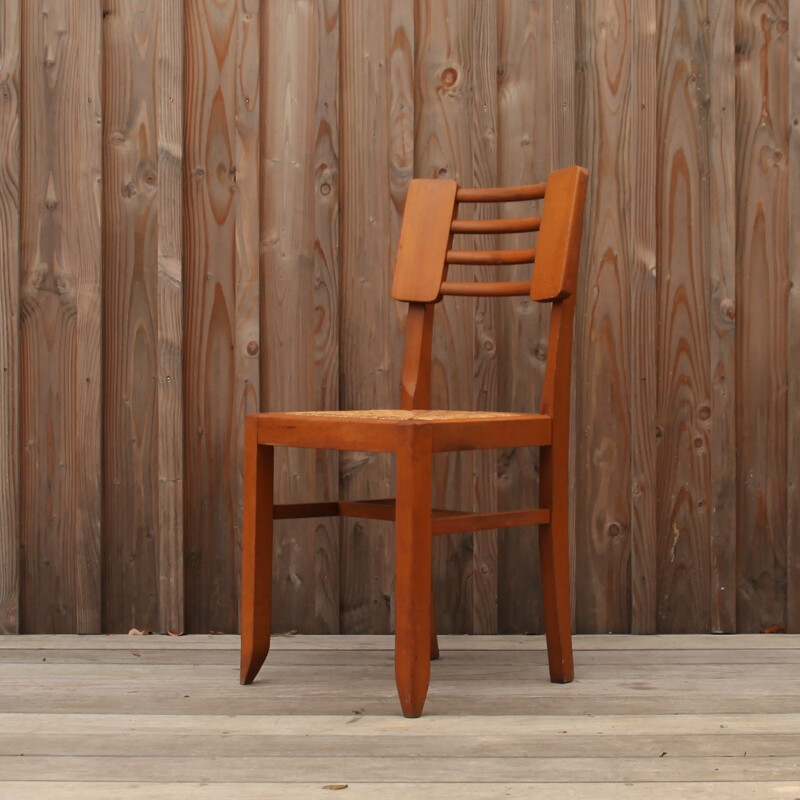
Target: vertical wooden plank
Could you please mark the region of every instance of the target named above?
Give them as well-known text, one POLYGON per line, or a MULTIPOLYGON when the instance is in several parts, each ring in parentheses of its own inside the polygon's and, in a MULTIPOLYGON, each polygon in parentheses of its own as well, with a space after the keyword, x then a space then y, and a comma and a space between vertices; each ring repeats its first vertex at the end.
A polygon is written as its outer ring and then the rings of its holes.
POLYGON ((551 99, 551 136, 553 156, 552 170, 570 166, 576 163, 576 87, 577 21, 584 10, 573 0, 566 2, 546 1, 550 4, 552 39, 552 47, 550 59, 552 80, 551 99))
POLYGON ((19 102, 21 43, 19 0, 7 0, 0 8, 0 317, 3 321, 0 331, 0 472, 0 634, 18 633, 19 629, 19 544, 19 412, 18 397, 19 375, 19 283, 20 207, 19 183, 20 171, 20 106, 19 102))
MULTIPOLYGON (((473 83, 472 140, 473 186, 495 186, 498 178, 497 105, 498 43, 498 9, 496 3, 477 3, 472 26, 472 77, 473 83)), ((496 410, 498 401, 498 360, 497 343, 499 318, 510 311, 508 302, 492 298, 475 298, 473 312, 475 322, 473 368, 472 408, 479 410, 496 410)), ((473 607, 470 631, 476 634, 496 634, 498 630, 498 530, 475 532, 473 538, 472 581, 473 607)), ((498 454, 494 451, 481 450, 473 454, 474 495, 473 508, 488 511, 497 509, 497 480, 498 454)), ((494 249, 497 245, 497 235, 472 236, 472 246, 478 249, 494 249)), ((497 218, 498 209, 489 203, 476 207, 475 218, 497 218)), ((479 280, 497 280, 497 268, 484 267, 474 270, 473 274, 479 280)))
MULTIPOLYGON (((265 346, 262 375, 265 404, 268 410, 334 409, 338 407, 338 250, 337 245, 338 179, 338 3, 328 2, 277 2, 264 5, 262 81, 265 94, 262 110, 262 197, 263 335, 265 346)), ((286 522, 276 527, 273 569, 273 629, 278 631, 335 632, 338 628, 338 524, 330 519, 286 522)), ((338 491, 338 456, 332 453, 281 449, 276 454, 276 487, 278 501, 336 499, 338 491)))
POLYGON ((243 48, 256 34, 251 11, 234 1, 192 0, 186 4, 185 156, 186 176, 184 223, 185 271, 185 474, 186 618, 188 631, 236 631, 238 615, 236 576, 241 518, 242 425, 244 413, 258 409, 258 377, 257 264, 253 239, 255 148, 252 142, 252 115, 257 107, 256 97, 249 94, 255 85, 250 58, 242 59, 243 48), (237 110, 238 86, 243 91, 237 110), (243 198, 237 184, 245 186, 243 198))
MULTIPOLYGON (((575 2, 556 2, 549 0, 551 7, 552 50, 551 57, 551 127, 552 169, 563 168, 577 163, 577 94, 579 67, 577 60, 577 19, 582 10, 578 9, 575 2)), ((581 375, 577 372, 579 361, 573 357, 572 364, 570 408, 571 429, 570 444, 570 474, 571 485, 584 478, 577 473, 577 457, 579 430, 577 426, 578 387, 581 375)), ((577 535, 577 492, 571 490, 569 502, 570 564, 570 595, 573 630, 576 626, 577 535)), ((580 283, 586 267, 584 258, 579 270, 579 292, 585 291, 586 286, 580 283)), ((579 321, 575 322, 575 332, 579 330, 579 321)), ((577 348, 577 336, 573 348, 577 348)))
POLYGON ((236 259, 235 292, 236 301, 234 342, 236 387, 232 425, 232 455, 234 467, 230 470, 231 491, 234 502, 233 517, 233 534, 237 625, 235 630, 239 629, 243 509, 244 427, 246 414, 260 410, 260 353, 261 349, 260 320, 260 133, 261 3, 257 0, 237 0, 235 27, 236 44, 235 59, 235 92, 233 96, 235 116, 234 184, 235 220, 235 255, 236 259))
POLYGON ((774 624, 786 624, 787 399, 788 219, 788 157, 789 153, 788 36, 788 0, 736 0, 737 177, 737 264, 736 303, 740 334, 737 340, 737 372, 742 378, 736 397, 739 456, 737 464, 737 570, 738 574, 737 627, 742 632, 755 631, 774 624))
MULTIPOLYGON (((343 3, 341 21, 341 211, 342 277, 340 345, 341 361, 341 402, 343 408, 389 408, 397 406, 398 347, 395 341, 396 310, 389 292, 401 212, 414 151, 409 128, 414 106, 408 106, 412 69, 410 50, 415 35, 409 3, 373 4, 362 1, 343 3)), ((390 526, 363 520, 343 520, 341 548, 341 629, 348 633, 386 633, 393 629, 394 542, 390 526)), ((355 453, 343 455, 339 466, 343 498, 387 497, 393 494, 393 466, 391 458, 377 454, 355 453)))
POLYGON ((156 124, 156 81, 159 10, 155 0, 136 3, 104 0, 103 17, 104 49, 104 170, 103 193, 104 326, 103 337, 104 437, 103 630, 124 633, 132 627, 153 630, 159 626, 159 574, 158 397, 158 146, 156 124))
MULTIPOLYGON (((389 54, 391 67, 388 90, 389 100, 389 153, 390 187, 393 209, 389 219, 390 249, 388 272, 391 277, 398 245, 403 211, 409 183, 414 176, 415 135, 416 119, 415 76, 415 25, 413 0, 403 0, 391 4, 390 28, 389 35, 391 45, 389 54)), ((405 342, 404 331, 409 304, 390 300, 396 323, 386 332, 392 343, 391 357, 392 361, 392 392, 391 401, 392 407, 398 407, 400 400, 394 389, 400 386, 405 342)), ((389 542, 390 564, 393 568, 395 547, 389 542)), ((392 608, 395 597, 392 592, 392 608)), ((390 284, 384 285, 387 292, 390 284)))
POLYGON ((157 366, 158 406, 158 523, 159 631, 182 632, 184 627, 183 500, 183 463, 184 441, 182 353, 183 343, 183 288, 182 284, 183 238, 183 74, 184 52, 184 0, 159 0, 158 65, 156 80, 156 122, 158 142, 158 257, 157 303, 159 324, 157 366))
POLYGON ((630 378, 629 345, 630 312, 629 215, 625 190, 630 159, 625 133, 629 109, 631 48, 630 1, 624 0, 579 3, 577 50, 581 68, 577 90, 578 125, 577 158, 590 169, 584 241, 585 262, 580 275, 575 343, 576 413, 573 430, 577 440, 576 471, 583 479, 576 482, 576 626, 580 632, 628 632, 630 628, 630 378))
POLYGON ((629 182, 625 189, 630 201, 630 324, 631 516, 631 633, 655 633, 657 629, 656 444, 653 421, 657 413, 656 372, 657 345, 656 248, 656 202, 657 16, 655 0, 643 0, 632 8, 631 109, 628 119, 631 168, 627 175, 629 182))
MULTIPOLYGON (((788 362, 789 368, 788 405, 788 471, 787 494, 788 502, 787 525, 788 534, 787 561, 787 632, 800 633, 800 370, 796 367, 800 362, 800 225, 789 225, 789 275, 788 362)), ((800 1, 791 0, 789 7, 789 80, 790 102, 789 198, 788 209, 800 209, 800 1)))
MULTIPOLYGON (((318 86, 316 105, 314 110, 317 130, 314 150, 316 239, 314 248, 315 264, 315 324, 314 356, 316 371, 314 408, 336 410, 339 406, 339 98, 340 91, 339 78, 339 0, 324 0, 318 5, 317 50, 319 55, 318 86)), ((338 633, 340 624, 339 602, 340 598, 340 519, 316 520, 315 533, 315 597, 314 633, 338 633)), ((323 499, 339 497, 339 452, 316 452, 316 498, 323 499)))
MULTIPOLYGON (((389 270, 393 270, 408 186, 414 174, 415 98, 414 8, 413 0, 403 0, 391 4, 390 37, 389 115, 389 151, 390 191, 395 212, 391 216, 391 260, 389 270)), ((393 385, 399 387, 402 368, 405 341, 403 333, 409 306, 401 302, 393 302, 392 307, 396 321, 391 334, 393 345, 392 357, 393 385)))
POLYGON ((31 632, 100 632, 101 623, 100 549, 101 511, 101 361, 101 242, 100 219, 101 135, 101 4, 74 0, 40 0, 22 4, 23 56, 22 71, 26 88, 22 95, 22 248, 20 357, 21 361, 21 441, 25 443, 21 465, 21 522, 23 586, 22 628, 31 632))
MULTIPOLYGON (((498 186, 516 185, 543 181, 552 168, 553 136, 553 51, 561 47, 564 42, 552 39, 553 10, 551 2, 505 0, 498 7, 498 186)), ((523 412, 537 411, 544 379, 549 325, 549 305, 531 302, 528 298, 517 298, 503 302, 498 316, 498 408, 523 412)), ((500 632, 542 633, 543 625, 537 531, 533 529, 500 531, 498 546, 498 628, 500 632)), ((538 448, 515 448, 500 452, 497 468, 498 505, 505 510, 536 505, 538 494, 538 448)), ((538 204, 512 204, 500 209, 503 216, 534 215, 538 204)), ((515 235, 504 238, 503 246, 518 248, 533 246, 533 235, 515 235)), ((523 265, 503 273, 503 279, 528 280, 531 267, 523 265)))
MULTIPOLYGON (((474 186, 472 129, 473 125, 473 25, 477 8, 473 1, 432 3, 417 0, 415 7, 416 134, 415 139, 415 176, 452 178, 464 186, 474 186)), ((474 300, 448 297, 437 307, 432 358, 432 408, 469 409, 473 401, 474 300)), ((472 632, 474 610, 473 583, 473 534, 445 536, 434 542, 433 559, 438 631, 472 632)), ((435 457, 434 477, 434 503, 441 507, 470 509, 474 502, 473 475, 473 453, 459 453, 435 457)))
MULTIPOLYGON (((711 390, 709 447, 711 496, 710 502, 711 572, 711 629, 715 632, 733 633, 736 629, 736 387, 738 383, 735 360, 736 338, 736 201, 735 184, 736 134, 734 42, 735 7, 727 0, 708 0, 703 29, 707 60, 708 90, 703 100, 707 107, 708 170, 706 184, 708 195, 708 222, 704 227, 709 286, 710 314, 709 342, 711 390)), ((707 415, 707 409, 701 408, 697 413, 701 420, 707 415)))
POLYGON ((184 248, 184 307, 185 511, 185 585, 186 625, 188 631, 229 630, 235 628, 234 550, 232 545, 233 503, 229 472, 225 468, 226 456, 234 444, 229 433, 233 415, 235 296, 235 217, 231 187, 234 152, 233 129, 235 37, 235 2, 231 0, 216 6, 204 0, 187 0, 185 23, 185 91, 184 122, 185 167, 184 248))
MULTIPOLYGON (((391 4, 388 36, 390 43, 389 54, 391 69, 387 91, 389 99, 389 185, 393 208, 389 218, 390 249, 389 253, 388 276, 391 281, 409 183, 414 176, 415 132, 415 25, 413 0, 402 0, 391 4)), ((391 343, 391 407, 398 407, 400 402, 396 390, 400 386, 405 342, 404 333, 409 304, 388 300, 396 322, 385 331, 391 343)), ((392 624, 394 619, 394 596, 393 587, 395 546, 390 540, 387 563, 390 567, 392 624)))
POLYGON ((659 318, 658 499, 658 568, 659 590, 658 627, 663 632, 685 632, 710 628, 710 468, 709 445, 711 398, 707 254, 703 230, 709 223, 705 100, 709 94, 706 44, 703 38, 703 10, 697 2, 662 8, 659 21, 659 176, 657 225, 661 233, 659 241, 659 318))

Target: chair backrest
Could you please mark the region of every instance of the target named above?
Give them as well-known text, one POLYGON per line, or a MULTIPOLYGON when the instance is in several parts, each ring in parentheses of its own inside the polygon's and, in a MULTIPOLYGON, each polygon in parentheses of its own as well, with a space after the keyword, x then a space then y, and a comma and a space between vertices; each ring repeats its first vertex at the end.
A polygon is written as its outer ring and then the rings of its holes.
POLYGON ((430 368, 433 308, 445 295, 476 296, 529 296, 533 301, 553 303, 545 383, 541 406, 543 413, 552 413, 568 400, 574 302, 588 172, 583 167, 572 167, 551 173, 546 183, 506 188, 466 189, 449 180, 417 179, 411 181, 407 195, 392 288, 392 298, 409 303, 405 356, 401 384, 401 406, 408 409, 428 408, 430 399, 430 368), (532 264, 530 281, 468 282, 448 280, 448 266, 455 265, 499 265, 532 264), (487 234, 528 232, 539 231, 535 249, 453 250, 453 234, 487 234), (504 219, 459 220, 457 216, 460 203, 503 203, 543 199, 541 215, 504 219))

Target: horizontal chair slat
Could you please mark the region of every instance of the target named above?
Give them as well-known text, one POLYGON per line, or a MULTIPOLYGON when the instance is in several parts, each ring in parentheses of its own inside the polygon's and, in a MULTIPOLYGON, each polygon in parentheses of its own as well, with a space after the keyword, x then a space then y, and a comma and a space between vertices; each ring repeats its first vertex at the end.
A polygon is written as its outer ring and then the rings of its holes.
POLYGON ((504 219, 466 220, 455 219, 451 224, 451 231, 457 234, 510 233, 538 231, 541 223, 541 216, 504 219))
POLYGON ((525 249, 493 250, 471 250, 467 251, 457 250, 448 250, 445 257, 446 264, 481 265, 511 265, 532 263, 535 259, 536 251, 534 247, 525 249))
POLYGON ((441 284, 440 294, 444 295, 457 296, 474 296, 503 297, 522 296, 529 295, 531 287, 530 282, 523 281, 517 282, 508 281, 500 282, 456 282, 446 281, 441 284))
POLYGON ((470 532, 495 528, 518 527, 529 525, 542 525, 550 522, 550 509, 537 508, 511 511, 482 513, 454 512, 434 516, 432 523, 432 534, 438 535, 470 532))
MULTIPOLYGON (((537 508, 507 511, 478 513, 439 509, 432 509, 432 535, 441 535, 499 528, 547 524, 550 520, 550 509, 537 508)), ((274 520, 281 520, 303 518, 335 516, 353 517, 387 521, 395 521, 395 498, 386 499, 361 501, 318 502, 298 504, 283 504, 274 506, 274 520)))
POLYGON ((546 184, 542 183, 517 187, 491 188, 459 188, 456 193, 456 200, 463 203, 482 202, 506 202, 521 201, 544 198, 545 194, 546 184))

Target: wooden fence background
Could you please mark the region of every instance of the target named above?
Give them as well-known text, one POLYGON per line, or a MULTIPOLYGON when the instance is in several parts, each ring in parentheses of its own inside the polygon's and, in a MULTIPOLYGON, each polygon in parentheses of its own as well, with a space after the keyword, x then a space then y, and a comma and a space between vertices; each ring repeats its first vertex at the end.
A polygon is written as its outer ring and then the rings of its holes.
MULTIPOLYGON (((575 351, 574 597, 576 630, 583 632, 755 631, 774 624, 800 632, 800 30, 799 0, 32 0, 2 0, 0 18, 0 632, 236 630, 243 415, 254 410, 380 407, 396 404, 403 317, 387 296, 406 186, 412 175, 453 177, 466 186, 541 180, 552 168, 579 161, 591 170, 575 351)), ((279 525, 275 565, 277 630, 387 632, 392 626, 392 537, 386 524, 322 521, 279 525)), ((451 299, 441 307, 435 349, 435 401, 456 408, 531 409, 543 379, 548 313, 530 302, 451 299)), ((436 584, 440 630, 483 633, 542 631, 534 534, 512 529, 436 541, 436 584)), ((511 507, 536 492, 537 462, 527 451, 463 455, 438 463, 436 498, 460 506, 511 507)), ((279 492, 284 498, 387 495, 393 468, 382 456, 290 452, 279 462, 279 492)))

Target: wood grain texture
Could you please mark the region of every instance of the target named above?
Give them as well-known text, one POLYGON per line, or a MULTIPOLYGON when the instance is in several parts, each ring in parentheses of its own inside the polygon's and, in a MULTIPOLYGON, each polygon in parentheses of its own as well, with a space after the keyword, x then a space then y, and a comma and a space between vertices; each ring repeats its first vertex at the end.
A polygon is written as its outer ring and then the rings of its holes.
MULTIPOLYGON (((354 2, 342 6, 341 181, 342 253, 340 350, 341 354, 341 404, 343 408, 397 408, 400 359, 397 338, 395 303, 389 297, 394 256, 399 236, 400 217, 414 152, 409 126, 414 107, 407 107, 414 66, 409 56, 415 32, 409 3, 381 4, 354 2)), ((340 619, 343 632, 387 632, 393 629, 394 540, 389 526, 360 521, 342 521, 340 619)), ((340 463, 342 499, 364 499, 393 495, 393 468, 389 456, 363 453, 343 454, 340 463)))
MULTIPOLYGON (((467 188, 475 185, 475 154, 473 148, 475 69, 473 27, 477 7, 474 1, 430 3, 419 0, 415 6, 415 61, 416 119, 414 163, 416 176, 451 178, 467 188)), ((470 409, 474 401, 474 382, 475 303, 471 298, 449 297, 437 306, 434 327, 431 408, 470 409)), ((433 557, 434 591, 436 602, 437 630, 444 633, 457 630, 471 633, 474 623, 474 535, 452 535, 434 542, 433 557)), ((461 453, 434 457, 434 505, 467 510, 475 504, 474 453, 461 453)))
POLYGON ((158 144, 155 104, 159 8, 155 0, 135 4, 105 0, 103 7, 104 68, 103 191, 104 330, 103 389, 104 451, 103 630, 124 633, 133 628, 157 630, 159 622, 159 527, 158 410, 158 144))
MULTIPOLYGON (((551 138, 554 168, 564 168, 577 163, 577 89, 580 66, 577 60, 577 23, 579 10, 576 3, 561 3, 550 0, 552 11, 551 23, 552 41, 557 44, 552 49, 551 109, 551 138)), ((575 629, 576 611, 577 546, 578 522, 576 517, 577 501, 577 491, 571 491, 569 500, 570 560, 570 593, 573 624, 575 629)), ((575 424, 578 398, 577 360, 573 359, 572 366, 570 410, 571 427, 570 448, 570 479, 572 485, 583 478, 577 469, 578 432, 575 424)), ((581 292, 581 277, 585 269, 585 260, 582 259, 579 269, 578 291, 581 292)))
MULTIPOLYGON (((233 448, 230 456, 236 467, 231 474, 231 490, 234 502, 233 519, 233 536, 236 600, 235 607, 238 615, 240 611, 241 560, 243 513, 243 446, 246 415, 260 410, 260 327, 261 305, 260 231, 261 227, 260 202, 260 133, 261 127, 260 104, 262 33, 260 16, 263 4, 256 0, 238 0, 236 10, 235 92, 233 98, 235 104, 234 199, 235 204, 236 316, 234 339, 235 371, 234 407, 232 433, 233 448)), ((226 537, 227 531, 219 531, 218 536, 226 537)))
POLYGON ((657 595, 656 442, 653 420, 657 413, 657 236, 656 213, 657 163, 657 13, 655 0, 646 0, 633 6, 631 54, 631 98, 628 119, 632 163, 627 175, 626 194, 630 196, 629 251, 630 285, 630 326, 631 514, 630 523, 631 545, 631 632, 653 634, 657 629, 657 595))
POLYGON ((257 150, 252 141, 252 115, 257 113, 257 81, 250 52, 258 30, 252 11, 232 0, 222 3, 205 0, 192 0, 186 4, 185 155, 186 182, 184 215, 185 291, 184 399, 185 407, 185 567, 186 623, 189 630, 236 630, 238 614, 236 574, 241 523, 241 469, 243 414, 258 409, 258 322, 257 309, 258 265, 253 231, 254 193, 257 184, 257 150), (237 186, 243 182, 244 197, 237 186))
POLYGON ((710 520, 710 466, 709 445, 711 397, 707 247, 703 231, 710 225, 708 188, 705 101, 708 94, 706 49, 700 36, 703 11, 696 3, 661 9, 659 59, 661 141, 659 151, 658 227, 661 233, 659 243, 659 353, 658 464, 659 630, 666 633, 709 628, 711 619, 710 520))
POLYGON ((715 632, 733 633, 736 629, 736 502, 737 490, 736 415, 735 394, 739 379, 736 373, 736 194, 735 190, 736 126, 735 65, 733 52, 735 9, 733 4, 724 0, 709 2, 703 24, 703 45, 707 54, 706 114, 708 203, 707 222, 704 226, 710 310, 709 346, 711 387, 710 449, 711 629, 715 632))
MULTIPOLYGON (((340 144, 339 121, 340 95, 340 15, 339 0, 326 0, 319 5, 318 48, 320 52, 318 95, 315 110, 317 133, 315 148, 316 201, 315 206, 316 231, 315 252, 315 323, 316 407, 322 409, 338 409, 340 393, 339 368, 340 253, 339 222, 340 200, 340 171, 339 162, 340 144)), ((338 633, 340 626, 339 602, 340 592, 340 524, 337 520, 317 521, 315 529, 315 580, 316 592, 313 630, 320 633, 338 633)), ((339 452, 316 453, 317 498, 339 496, 339 452)))
POLYGON ((0 792, 9 797, 62 800, 153 797, 186 800, 324 799, 330 781, 350 783, 343 796, 366 800, 482 800, 499 797, 521 800, 659 800, 675 798, 743 800, 796 796, 800 718, 796 676, 800 658, 800 640, 790 636, 577 637, 575 644, 583 679, 570 687, 552 687, 546 680, 542 637, 442 637, 443 661, 433 667, 428 713, 410 727, 402 722, 393 688, 389 637, 276 637, 270 654, 269 681, 245 688, 227 682, 239 645, 238 636, 140 637, 117 637, 7 638, 0 653, 0 672, 6 692, 0 723, 0 792))
POLYGON ((787 395, 788 223, 788 57, 788 0, 736 0, 736 86, 738 99, 736 117, 737 178, 736 305, 740 331, 737 341, 736 367, 741 380, 736 396, 738 448, 737 471, 737 526, 737 628, 741 631, 757 631, 771 624, 786 624, 787 395))
MULTIPOLYGON (((389 102, 389 159, 390 177, 389 186, 394 212, 391 216, 390 234, 391 238, 391 258, 393 259, 398 249, 402 217, 410 182, 414 175, 415 119, 415 43, 414 0, 391 3, 390 29, 391 45, 390 51, 389 102)), ((405 330, 408 307, 405 303, 392 302, 391 307, 395 321, 390 336, 391 342, 392 386, 400 386, 405 343, 405 330)))
POLYGON ((577 161, 590 169, 584 242, 585 259, 578 290, 575 344, 578 382, 573 430, 577 440, 576 474, 582 477, 576 483, 576 624, 578 630, 630 631, 630 419, 629 330, 630 286, 629 243, 625 172, 629 167, 624 137, 629 106, 631 43, 630 14, 631 4, 625 0, 582 4, 576 49, 582 68, 577 89, 578 125, 577 161))
MULTIPOLYGON (((789 272, 788 344, 788 433, 787 528, 788 534, 787 555, 787 632, 800 633, 800 371, 797 367, 800 362, 800 226, 792 223, 789 230, 788 268, 789 272)), ((800 209, 800 4, 792 2, 789 7, 789 117, 791 121, 789 147, 789 209, 800 209)))
POLYGON ((156 117, 158 148, 158 318, 159 322, 157 366, 158 404, 158 501, 159 630, 179 632, 184 630, 183 491, 184 462, 183 381, 182 359, 183 339, 183 219, 182 210, 184 193, 183 130, 184 21, 184 0, 159 0, 158 68, 156 76, 156 117))
POLYGON ((0 317, 3 321, 0 331, 0 479, 0 634, 17 633, 19 629, 20 572, 19 567, 20 542, 19 469, 19 414, 18 390, 19 370, 19 261, 20 249, 20 102, 19 98, 21 53, 20 2, 11 0, 0 7, 0 317))
MULTIPOLYGON (((551 170, 553 158, 552 114, 553 46, 551 39, 553 12, 551 2, 507 0, 498 6, 498 112, 497 185, 506 186, 540 182, 551 170)), ((527 297, 504 302, 498 311, 497 409, 523 412, 537 409, 544 380, 550 310, 549 304, 535 303, 527 297)), ((498 545, 498 627, 501 632, 514 631, 543 632, 537 530, 531 529, 500 531, 498 545)), ((538 449, 516 448, 498 453, 497 474, 498 505, 503 509, 519 508, 534 502, 538 494, 538 449)), ((539 203, 513 203, 502 207, 501 217, 539 213, 539 203)), ((510 247, 528 247, 536 240, 529 234, 504 237, 502 242, 510 247)), ((503 274, 515 280, 530 279, 530 266, 521 266, 503 274)))
POLYGON ((22 165, 22 219, 20 337, 21 377, 21 537, 23 549, 21 623, 23 630, 97 632, 101 629, 101 439, 100 435, 101 315, 100 181, 101 173, 101 8, 99 3, 40 0, 22 5, 22 68, 26 89, 21 95, 22 165))
MULTIPOLYGON (((262 212, 261 233, 263 332, 265 350, 262 360, 263 398, 267 410, 328 410, 338 408, 338 260, 337 217, 339 197, 338 152, 338 4, 330 2, 284 2, 264 5, 262 83, 265 93, 262 114, 262 212)), ((276 631, 303 630, 335 633, 338 629, 338 520, 323 519, 285 522, 276 528, 273 567, 273 627, 276 631)), ((276 489, 278 502, 337 499, 338 492, 338 454, 280 449, 276 453, 276 489)))
MULTIPOLYGON (((478 3, 474 11, 471 67, 473 86, 472 137, 473 187, 496 186, 498 182, 498 145, 497 126, 498 104, 498 8, 496 3, 478 3)), ((508 313, 509 300, 477 296, 473 303, 474 329, 473 340, 473 374, 471 407, 479 411, 497 411, 498 397, 498 365, 501 357, 498 353, 498 322, 501 315, 508 313)), ((472 580, 472 611, 471 632, 477 634, 496 634, 498 630, 498 530, 488 530, 473 533, 472 580)), ((480 450, 473 454, 473 506, 478 512, 497 511, 497 451, 480 450)), ((508 277, 494 266, 463 270, 479 281, 492 281, 508 277)), ((470 236, 473 250, 492 250, 498 247, 498 236, 490 234, 470 236)), ((496 204, 482 203, 476 206, 473 218, 478 219, 494 219, 499 215, 496 204)))
MULTIPOLYGON (((349 2, 339 48, 339 0, 264 3, 253 0, 7 0, 0 5, 0 316, 0 631, 71 631, 134 626, 163 630, 193 629, 235 630, 238 604, 242 421, 246 410, 396 406, 406 306, 387 297, 407 185, 412 176, 457 178, 464 186, 537 182, 554 168, 583 161, 592 176, 579 295, 573 394, 574 490, 571 494, 575 617, 579 630, 756 630, 773 623, 800 631, 800 489, 800 415, 797 186, 800 157, 800 41, 797 0, 579 0, 349 2), (343 147, 347 164, 341 193, 338 160, 343 147)), ((338 523, 282 522, 277 529, 277 628, 335 632, 350 631, 389 631, 392 624, 392 538, 383 522, 346 523, 340 564, 338 523)), ((531 410, 541 387, 548 309, 522 299, 449 298, 437 309, 433 404, 443 407, 531 410)), ((434 544, 441 630, 541 630, 534 530, 457 536, 434 544)), ((538 453, 517 449, 437 460, 436 503, 465 509, 525 507, 538 486, 538 453)), ((279 470, 279 492, 300 500, 391 495, 393 465, 385 456, 289 453, 279 470)), ((531 246, 536 235, 459 235, 455 249, 531 246)), ((524 268, 478 269, 482 280, 527 278, 524 268)), ((518 208, 463 207, 465 217, 510 216, 518 208)), ((453 265, 450 281, 475 278, 474 267, 453 265)))

